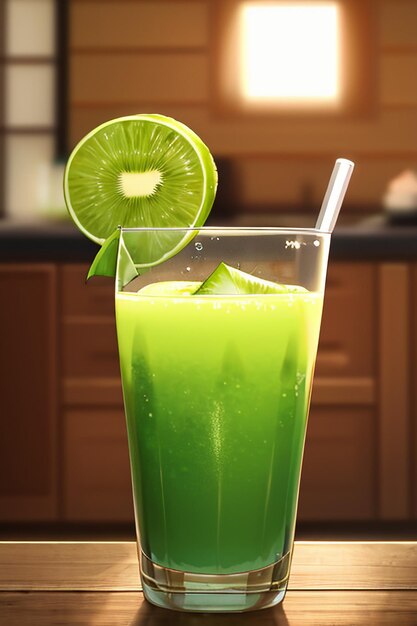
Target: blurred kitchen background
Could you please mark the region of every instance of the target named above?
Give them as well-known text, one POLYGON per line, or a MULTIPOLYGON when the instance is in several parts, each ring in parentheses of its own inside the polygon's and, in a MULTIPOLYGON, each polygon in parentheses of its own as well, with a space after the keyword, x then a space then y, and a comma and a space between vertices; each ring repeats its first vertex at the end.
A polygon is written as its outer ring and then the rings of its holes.
POLYGON ((96 279, 86 287, 84 278, 97 247, 81 236, 66 216, 61 188, 64 161, 75 144, 92 128, 113 117, 140 112, 159 112, 181 120, 195 130, 209 146, 219 167, 219 192, 210 223, 313 227, 335 158, 344 155, 357 163, 332 246, 325 309, 301 487, 298 537, 417 539, 417 0, 250 1, 233 0, 0 0, 0 538, 134 537, 127 447, 114 324, 112 280, 96 279))

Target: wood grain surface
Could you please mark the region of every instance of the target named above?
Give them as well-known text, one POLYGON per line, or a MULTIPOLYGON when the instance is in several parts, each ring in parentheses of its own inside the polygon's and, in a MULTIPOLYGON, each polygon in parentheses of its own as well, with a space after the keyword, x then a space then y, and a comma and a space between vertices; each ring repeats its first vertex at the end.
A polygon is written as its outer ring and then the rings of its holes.
POLYGON ((184 626, 227 626, 256 624, 282 626, 365 626, 374 625, 417 626, 417 542, 297 542, 295 546, 289 590, 283 604, 272 609, 241 614, 206 614, 182 613, 159 609, 147 603, 139 589, 138 568, 135 542, 102 542, 98 543, 78 542, 1 542, 0 547, 0 626, 155 626, 169 624, 184 626))
MULTIPOLYGON (((94 543, 72 542, 63 543, 55 542, 1 542, 0 547, 0 590, 15 591, 135 591, 140 590, 136 546, 135 542, 100 542, 94 543)), ((417 542, 296 542, 289 586, 291 590, 417 590, 417 542)))
POLYGON ((4 592, 0 594, 0 622, 2 626, 52 626, 155 626, 177 624, 181 626, 246 626, 259 624, 266 626, 415 626, 417 622, 417 596, 416 592, 350 591, 289 591, 282 605, 271 609, 241 614, 202 614, 174 612, 154 607, 147 603, 140 592, 87 593, 55 592, 21 593, 4 592))

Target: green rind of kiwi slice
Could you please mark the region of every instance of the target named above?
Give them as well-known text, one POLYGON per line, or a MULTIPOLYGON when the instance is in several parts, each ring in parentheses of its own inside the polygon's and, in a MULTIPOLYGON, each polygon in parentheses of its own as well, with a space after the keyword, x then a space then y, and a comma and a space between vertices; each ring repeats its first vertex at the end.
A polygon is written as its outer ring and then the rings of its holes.
POLYGON ((132 260, 130 254, 123 241, 120 241, 120 227, 114 231, 114 232, 102 245, 94 259, 89 269, 87 277, 87 281, 94 276, 102 276, 115 277, 118 266, 118 275, 119 287, 122 288, 146 269, 139 272, 132 260))
POLYGON ((116 272, 118 253, 120 238, 120 230, 118 227, 106 240, 102 245, 95 257, 89 269, 87 277, 87 281, 94 276, 103 276, 114 277, 116 272))
MULTIPOLYGON (((194 132, 185 125, 171 118, 155 114, 141 114, 118 118, 104 123, 85 136, 75 148, 69 158, 64 177, 64 194, 69 213, 82 232, 96 243, 103 244, 120 225, 124 228, 191 228, 203 225, 212 207, 217 187, 217 171, 209 149, 194 132)), ((196 233, 192 232, 160 230, 141 236, 140 246, 128 246, 133 263, 139 268, 153 266, 174 255, 186 245, 196 233)))
POLYGON ((263 294, 276 294, 299 293, 306 292, 306 289, 297 285, 286 285, 276 283, 259 278, 230 266, 221 262, 208 278, 202 284, 194 293, 194 295, 240 295, 263 294))

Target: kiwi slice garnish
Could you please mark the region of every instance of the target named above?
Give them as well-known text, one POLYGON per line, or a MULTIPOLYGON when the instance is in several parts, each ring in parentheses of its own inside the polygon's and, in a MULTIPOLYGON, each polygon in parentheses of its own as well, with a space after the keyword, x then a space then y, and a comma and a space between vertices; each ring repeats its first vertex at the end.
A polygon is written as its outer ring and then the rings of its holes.
MULTIPOLYGON (((195 133, 183 124, 171 118, 153 114, 141 114, 114 119, 102 124, 84 137, 74 149, 68 161, 64 178, 64 192, 69 213, 82 232, 93 241, 102 244, 120 226, 124 228, 179 228, 198 227, 204 224, 214 201, 217 185, 217 171, 212 157, 207 147, 195 133)), ((162 230, 140 236, 140 248, 130 251, 134 264, 141 267, 152 266, 170 257, 187 244, 194 234, 162 230)))

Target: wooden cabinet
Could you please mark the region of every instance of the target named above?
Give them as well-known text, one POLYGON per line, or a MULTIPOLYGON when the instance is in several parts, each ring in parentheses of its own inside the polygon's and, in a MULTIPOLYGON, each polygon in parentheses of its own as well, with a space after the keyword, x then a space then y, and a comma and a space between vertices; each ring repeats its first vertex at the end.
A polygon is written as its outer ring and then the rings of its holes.
POLYGON ((378 284, 379 332, 378 405, 379 495, 379 515, 381 519, 409 519, 411 515, 411 448, 410 443, 412 436, 411 396, 416 384, 411 375, 412 367, 411 341, 413 329, 411 303, 412 281, 410 265, 403 263, 384 263, 379 266, 378 284))
POLYGON ((357 380, 365 378, 374 379, 376 372, 377 303, 377 268, 374 264, 334 263, 329 266, 316 369, 316 377, 327 377, 336 378, 341 381, 348 378, 357 380))
MULTIPOLYGON (((128 455, 114 318, 114 287, 111 280, 97 278, 85 286, 86 264, 5 265, 0 266, 0 287, 4 295, 0 312, 1 349, 0 354, 1 388, 3 412, 0 422, 0 521, 13 520, 132 521, 133 513, 128 455)), ((299 520, 350 520, 409 519, 417 516, 417 331, 413 322, 417 317, 417 263, 336 263, 330 264, 301 485, 299 520)))
POLYGON ((310 414, 300 494, 299 520, 364 520, 375 519, 377 512, 377 483, 376 468, 377 454, 376 419, 374 407, 331 405, 312 407, 310 414))
POLYGON ((64 379, 82 379, 95 377, 104 378, 115 378, 119 376, 119 365, 114 316, 109 319, 96 316, 91 316, 80 319, 72 320, 64 320, 61 331, 63 356, 63 373, 64 379))
POLYGON ((109 408, 105 406, 95 406, 93 407, 69 408, 64 411, 65 432, 64 443, 65 468, 64 473, 65 495, 65 520, 72 521, 118 522, 133 519, 133 510, 128 452, 123 408, 109 408))
POLYGON ((128 451, 120 378, 114 315, 114 287, 111 280, 97 278, 86 286, 85 279, 88 267, 81 265, 64 265, 60 270, 60 321, 62 344, 62 417, 64 433, 63 442, 63 516, 66 521, 124 521, 133 519, 133 511, 128 451))
POLYGON ((321 332, 309 422, 308 426, 300 493, 299 520, 365 520, 377 517, 377 463, 378 455, 376 389, 377 380, 377 268, 375 264, 336 263, 329 267, 321 332))
POLYGON ((306 446, 305 463, 300 496, 300 519, 346 519, 407 520, 412 516, 411 494, 417 480, 411 478, 413 464, 410 442, 413 434, 412 415, 412 395, 415 391, 415 368, 410 345, 413 333, 416 308, 412 306, 415 290, 411 265, 406 263, 348 264, 336 263, 330 266, 321 337, 306 446), (328 429, 327 436, 332 443, 327 447, 322 429, 328 429))
POLYGON ((58 362, 56 308, 57 304, 56 277, 57 271, 54 265, 44 264, 30 265, 21 264, 17 265, 0 265, 0 292, 3 296, 0 311, 0 373, 1 414, 0 425, 0 521, 39 520, 53 520, 57 518, 58 507, 57 490, 58 443, 57 404, 58 362))

